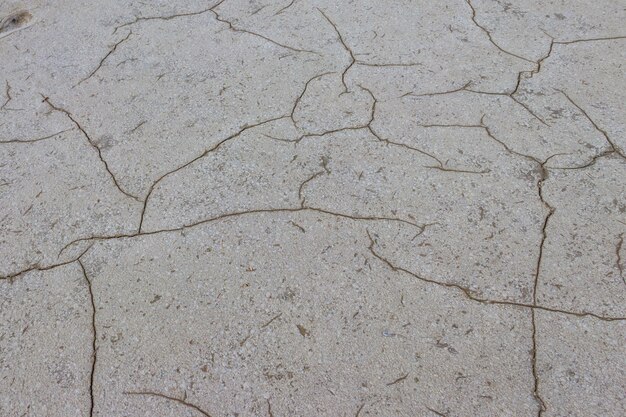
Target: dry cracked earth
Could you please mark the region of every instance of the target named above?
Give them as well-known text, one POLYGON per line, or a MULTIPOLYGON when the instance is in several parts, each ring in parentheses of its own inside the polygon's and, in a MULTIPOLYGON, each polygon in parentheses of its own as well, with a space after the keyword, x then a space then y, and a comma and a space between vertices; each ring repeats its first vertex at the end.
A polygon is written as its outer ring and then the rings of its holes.
POLYGON ((0 0, 0 397, 0 416, 269 416, 626 416, 626 26, 626 0, 448 0, 346 1, 314 0, 128 1, 31 0, 19 4, 0 0))

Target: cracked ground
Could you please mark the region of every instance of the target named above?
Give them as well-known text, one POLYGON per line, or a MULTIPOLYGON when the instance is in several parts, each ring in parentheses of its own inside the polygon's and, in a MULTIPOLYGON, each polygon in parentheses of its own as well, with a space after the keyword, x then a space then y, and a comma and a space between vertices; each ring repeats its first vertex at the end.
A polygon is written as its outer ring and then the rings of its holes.
POLYGON ((626 410, 626 6, 625 0, 517 1, 490 0, 394 1, 239 0, 168 2, 0 1, 0 417, 269 416, 625 416, 626 410))

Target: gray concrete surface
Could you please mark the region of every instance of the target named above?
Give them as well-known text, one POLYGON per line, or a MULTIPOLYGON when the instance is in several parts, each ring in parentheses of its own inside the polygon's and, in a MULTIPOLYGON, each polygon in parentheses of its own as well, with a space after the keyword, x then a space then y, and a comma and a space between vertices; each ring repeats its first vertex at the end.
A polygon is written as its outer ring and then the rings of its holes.
POLYGON ((189 416, 626 416, 626 2, 622 0, 458 0, 424 1, 243 0, 167 2, 0 0, 0 416, 189 416))

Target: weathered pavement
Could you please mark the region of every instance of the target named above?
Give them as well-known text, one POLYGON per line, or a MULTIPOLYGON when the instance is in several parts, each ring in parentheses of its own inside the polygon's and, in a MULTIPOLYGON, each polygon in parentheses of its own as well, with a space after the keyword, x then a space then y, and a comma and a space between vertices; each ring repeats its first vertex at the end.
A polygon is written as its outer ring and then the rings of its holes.
POLYGON ((500 0, 380 1, 243 0, 166 2, 36 0, 20 3, 0 2, 0 302, 0 416, 546 416, 622 416, 626 414, 626 76, 626 2, 622 0, 522 1, 509 3, 500 0))

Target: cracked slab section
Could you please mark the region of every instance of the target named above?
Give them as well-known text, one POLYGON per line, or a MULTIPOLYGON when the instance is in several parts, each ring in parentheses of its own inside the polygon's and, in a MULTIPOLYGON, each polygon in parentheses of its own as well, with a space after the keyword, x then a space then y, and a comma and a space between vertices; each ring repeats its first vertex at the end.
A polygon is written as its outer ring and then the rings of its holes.
POLYGON ((0 281, 0 389, 3 394, 0 398, 0 413, 4 416, 89 416, 90 400, 90 375, 92 355, 90 332, 85 330, 91 328, 91 311, 88 292, 78 265, 74 263, 43 272, 31 272, 14 281, 0 281))
POLYGON ((0 415, 21 417, 196 416, 624 416, 623 325, 626 320, 626 150, 624 1, 392 0, 191 0, 186 2, 106 0, 87 5, 83 0, 8 2, 0 4, 0 415))
POLYGON ((362 406, 371 415, 426 414, 428 407, 456 415, 507 414, 525 415, 536 411, 530 367, 530 310, 475 303, 453 291, 418 281, 408 274, 394 271, 370 253, 368 235, 404 227, 384 221, 362 221, 312 213, 259 213, 172 233, 98 243, 82 260, 93 283, 98 321, 101 325, 95 386, 108 386, 94 395, 98 415, 194 415, 189 403, 211 415, 266 415, 269 403, 274 415, 297 415, 354 414, 362 406))
MULTIPOLYGON (((78 100, 88 104, 89 112, 82 112, 86 107, 66 105, 82 122, 86 130, 98 136, 104 156, 119 175, 120 182, 131 194, 144 197, 158 178, 206 151, 219 142, 247 126, 290 114, 294 102, 311 76, 321 73, 328 58, 283 48, 264 39, 227 30, 210 12, 171 20, 151 20, 132 25, 133 34, 108 61, 110 65, 101 68, 95 77, 75 88, 78 100), (199 44, 185 32, 178 31, 182 19, 189 30, 205 40, 199 44), (137 147, 151 148, 149 153, 136 152, 137 147), (117 102, 128 103, 125 108, 116 107, 117 102), (162 39, 162 33, 171 33, 167 40, 162 39), (118 121, 113 125, 106 121, 113 119, 118 121)), ((127 32, 131 28, 122 28, 120 32, 127 32)))
POLYGON ((590 319, 581 319, 538 313, 537 321, 538 337, 537 363, 540 382, 539 389, 546 406, 542 416, 582 415, 599 415, 617 417, 623 415, 626 410, 624 403, 624 394, 626 387, 623 363, 626 352, 623 341, 626 336, 626 327, 624 322, 605 323, 590 319))

